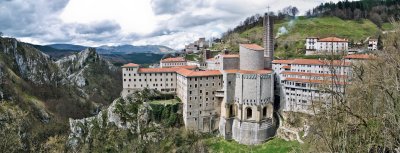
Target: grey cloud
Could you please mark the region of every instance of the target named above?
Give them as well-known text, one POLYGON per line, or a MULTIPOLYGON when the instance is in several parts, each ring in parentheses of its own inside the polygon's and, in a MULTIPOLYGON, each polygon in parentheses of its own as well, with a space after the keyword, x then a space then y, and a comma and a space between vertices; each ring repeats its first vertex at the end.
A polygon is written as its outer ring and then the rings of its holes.
POLYGON ((121 28, 119 24, 113 21, 106 20, 108 21, 94 22, 96 23, 86 24, 82 24, 78 25, 75 31, 80 34, 98 34, 109 33, 113 33, 118 31, 122 29, 121 28))

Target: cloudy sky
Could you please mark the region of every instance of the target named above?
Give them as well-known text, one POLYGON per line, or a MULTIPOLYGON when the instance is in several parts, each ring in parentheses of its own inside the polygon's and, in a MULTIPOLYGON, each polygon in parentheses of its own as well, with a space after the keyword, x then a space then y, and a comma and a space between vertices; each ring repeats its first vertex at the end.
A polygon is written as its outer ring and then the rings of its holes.
POLYGON ((233 28, 241 21, 253 14, 265 12, 267 6, 271 6, 271 11, 277 11, 288 5, 297 6, 302 14, 307 10, 319 4, 330 0, 0 0, 0 30, 6 36, 15 37, 22 41, 39 44, 67 43, 92 46, 128 44, 139 45, 153 44, 156 45, 165 45, 169 47, 177 49, 182 48, 185 44, 195 40, 199 37, 217 37, 229 28, 233 28))

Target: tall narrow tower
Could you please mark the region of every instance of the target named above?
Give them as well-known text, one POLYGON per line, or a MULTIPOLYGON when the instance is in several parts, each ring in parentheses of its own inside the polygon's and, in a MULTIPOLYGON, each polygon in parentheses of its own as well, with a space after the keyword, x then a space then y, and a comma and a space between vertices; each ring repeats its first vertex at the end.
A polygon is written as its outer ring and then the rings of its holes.
POLYGON ((274 51, 274 46, 273 27, 273 18, 268 15, 270 14, 266 13, 265 13, 263 21, 264 35, 263 39, 264 47, 264 48, 265 68, 270 69, 272 68, 272 64, 274 51))

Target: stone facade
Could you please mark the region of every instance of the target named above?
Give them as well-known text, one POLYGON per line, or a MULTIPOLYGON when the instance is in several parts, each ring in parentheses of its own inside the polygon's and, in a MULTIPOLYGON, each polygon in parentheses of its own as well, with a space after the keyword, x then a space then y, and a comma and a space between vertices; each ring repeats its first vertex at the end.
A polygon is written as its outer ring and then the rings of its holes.
MULTIPOLYGON (((227 139, 233 139, 242 144, 258 144, 264 142, 275 134, 276 128, 276 123, 273 118, 274 86, 274 73, 270 70, 265 69, 266 63, 271 62, 273 55, 269 47, 268 57, 263 56, 266 50, 262 47, 255 44, 241 44, 240 47, 239 55, 218 55, 212 59, 206 62, 213 65, 208 65, 208 70, 191 69, 187 67, 153 68, 141 68, 136 64, 128 64, 123 66, 123 85, 125 95, 129 94, 131 90, 135 90, 147 88, 159 90, 163 92, 174 92, 181 100, 183 104, 183 118, 186 129, 202 132, 210 132, 219 130, 220 135, 227 139)), ((271 39, 272 32, 268 32, 268 37, 271 39)))

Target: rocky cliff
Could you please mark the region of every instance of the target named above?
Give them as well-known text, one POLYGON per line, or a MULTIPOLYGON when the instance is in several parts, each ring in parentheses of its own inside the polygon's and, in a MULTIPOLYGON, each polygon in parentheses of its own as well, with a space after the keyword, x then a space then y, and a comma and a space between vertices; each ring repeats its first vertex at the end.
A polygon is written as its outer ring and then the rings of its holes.
POLYGON ((0 141, 9 143, 1 143, 0 150, 7 152, 37 152, 44 147, 43 145, 54 137, 66 135, 68 131, 68 126, 67 122, 68 118, 81 118, 95 114, 119 95, 121 89, 120 76, 120 70, 113 66, 103 59, 92 49, 87 49, 81 52, 62 59, 58 61, 54 61, 47 55, 28 44, 24 43, 12 38, 0 38, 0 141))

